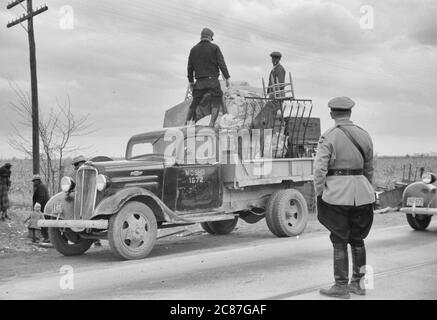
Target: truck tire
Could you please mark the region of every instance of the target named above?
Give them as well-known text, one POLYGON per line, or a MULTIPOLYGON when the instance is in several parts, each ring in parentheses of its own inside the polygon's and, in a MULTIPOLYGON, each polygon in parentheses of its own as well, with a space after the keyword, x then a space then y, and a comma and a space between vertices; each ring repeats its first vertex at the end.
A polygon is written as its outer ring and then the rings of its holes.
POLYGON ((155 245, 157 237, 157 220, 151 208, 140 202, 132 201, 123 206, 119 212, 111 217, 109 221, 108 236, 109 244, 113 252, 118 258, 128 260, 143 259, 148 255, 155 245))
POLYGON ((307 224, 309 214, 305 198, 303 196, 300 192, 294 189, 288 189, 275 192, 269 200, 266 209, 266 220, 270 231, 278 237, 290 237, 300 235, 304 230, 307 224))
POLYGON ((431 215, 416 215, 415 217, 411 214, 407 214, 407 220, 409 224, 413 229, 421 231, 426 230, 429 225, 431 221, 432 217, 431 215))
POLYGON ((48 228, 48 232, 50 241, 56 250, 65 256, 74 256, 81 255, 87 251, 91 246, 93 244, 93 240, 86 239, 82 238, 79 234, 74 232, 69 229, 64 230, 60 228, 48 228))
POLYGON ((273 215, 268 213, 273 211, 273 204, 274 204, 279 193, 278 191, 276 192, 274 192, 269 198, 266 205, 265 212, 265 216, 267 225, 269 229, 272 233, 276 235, 278 232, 274 223, 273 224, 272 216, 273 215))
POLYGON ((238 217, 233 218, 235 219, 230 220, 218 221, 201 223, 202 228, 207 232, 214 235, 225 235, 231 233, 235 228, 238 222, 238 217))
POLYGON ((210 227, 209 226, 208 222, 203 222, 205 223, 201 223, 201 228, 202 226, 203 230, 210 234, 214 234, 210 227))

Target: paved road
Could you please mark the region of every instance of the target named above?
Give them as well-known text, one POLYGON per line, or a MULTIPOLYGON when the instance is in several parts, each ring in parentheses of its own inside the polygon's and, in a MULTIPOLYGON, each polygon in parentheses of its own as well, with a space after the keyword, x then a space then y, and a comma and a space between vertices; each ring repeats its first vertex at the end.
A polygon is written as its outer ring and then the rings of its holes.
MULTIPOLYGON (((331 248, 326 232, 317 232, 296 238, 282 239, 271 238, 247 243, 242 243, 214 248, 190 250, 174 254, 156 256, 140 261, 117 262, 103 268, 81 267, 74 269, 74 289, 60 289, 60 282, 66 279, 64 274, 47 272, 30 276, 5 279, 0 281, 0 299, 157 299, 325 299, 318 294, 318 289, 331 283, 332 275, 331 248)), ((437 299, 437 222, 433 222, 427 232, 414 232, 407 225, 373 230, 367 242, 368 248, 368 262, 374 271, 373 288, 366 297, 353 296, 353 299, 437 299)))

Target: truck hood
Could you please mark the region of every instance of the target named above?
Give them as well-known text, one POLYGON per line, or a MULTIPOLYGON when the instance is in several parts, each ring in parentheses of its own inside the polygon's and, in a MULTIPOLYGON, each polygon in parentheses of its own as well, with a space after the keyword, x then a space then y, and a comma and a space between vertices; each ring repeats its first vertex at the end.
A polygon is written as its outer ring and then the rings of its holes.
POLYGON ((97 162, 93 162, 91 165, 97 169, 99 173, 104 174, 110 176, 121 176, 119 175, 128 176, 140 176, 150 171, 163 170, 164 168, 164 161, 155 159, 151 160, 147 159, 148 160, 123 160, 117 161, 97 162))

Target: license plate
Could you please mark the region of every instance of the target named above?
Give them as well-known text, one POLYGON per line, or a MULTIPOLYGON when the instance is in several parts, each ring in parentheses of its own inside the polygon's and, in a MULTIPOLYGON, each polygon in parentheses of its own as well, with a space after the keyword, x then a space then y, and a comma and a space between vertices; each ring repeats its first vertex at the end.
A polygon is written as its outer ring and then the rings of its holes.
POLYGON ((424 198, 410 197, 408 198, 407 199, 407 206, 414 206, 412 205, 419 206, 424 206, 424 198))

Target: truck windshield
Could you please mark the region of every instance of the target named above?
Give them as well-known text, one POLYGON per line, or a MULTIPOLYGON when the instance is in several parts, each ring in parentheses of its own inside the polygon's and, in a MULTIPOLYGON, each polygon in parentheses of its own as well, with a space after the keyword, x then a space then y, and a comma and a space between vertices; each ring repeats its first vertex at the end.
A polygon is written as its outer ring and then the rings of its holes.
MULTIPOLYGON (((127 150, 127 159, 140 159, 145 158, 156 157, 163 158, 166 151, 166 148, 171 142, 164 141, 164 135, 160 136, 152 137, 149 139, 141 141, 136 141, 129 143, 127 150)), ((167 155, 170 156, 175 156, 173 155, 167 155)))

